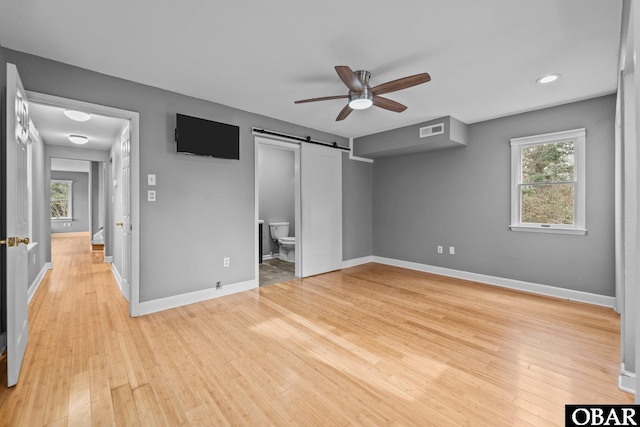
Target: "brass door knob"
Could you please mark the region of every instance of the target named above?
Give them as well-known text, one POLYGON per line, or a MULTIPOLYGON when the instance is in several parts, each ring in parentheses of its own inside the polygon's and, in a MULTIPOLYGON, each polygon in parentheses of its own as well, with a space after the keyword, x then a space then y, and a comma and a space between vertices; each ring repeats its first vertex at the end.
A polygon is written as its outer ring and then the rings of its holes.
POLYGON ((19 245, 21 243, 28 245, 30 241, 31 240, 27 237, 20 239, 22 238, 17 237, 16 240, 16 245, 19 245))
POLYGON ((16 242, 15 243, 16 238, 14 237, 9 237, 5 240, 0 240, 0 245, 5 245, 9 247, 11 247, 15 246, 16 242))
POLYGON ((122 222, 116 222, 116 224, 114 225, 119 226, 123 226, 124 223, 122 222))

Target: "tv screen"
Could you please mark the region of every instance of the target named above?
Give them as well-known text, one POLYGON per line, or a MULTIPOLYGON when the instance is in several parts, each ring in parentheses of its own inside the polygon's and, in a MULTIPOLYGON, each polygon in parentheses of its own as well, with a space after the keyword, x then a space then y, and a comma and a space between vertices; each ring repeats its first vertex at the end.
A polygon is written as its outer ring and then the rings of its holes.
POLYGON ((179 114, 177 114, 176 123, 176 133, 177 151, 181 153, 222 158, 239 160, 239 127, 237 126, 179 114))

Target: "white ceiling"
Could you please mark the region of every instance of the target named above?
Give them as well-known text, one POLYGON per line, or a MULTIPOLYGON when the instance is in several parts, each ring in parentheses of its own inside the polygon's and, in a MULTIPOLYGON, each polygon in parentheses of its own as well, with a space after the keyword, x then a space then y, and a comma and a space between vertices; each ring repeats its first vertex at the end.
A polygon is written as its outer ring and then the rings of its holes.
POLYGON ((204 99, 346 137, 357 137, 449 115, 470 123, 615 92, 622 3, 618 0, 370 0, 366 2, 339 0, 206 1, 144 0, 114 0, 99 2, 75 0, 0 0, 0 45, 112 75, 204 99), (344 122, 334 121, 344 104, 344 99, 295 105, 297 99, 345 94, 347 90, 334 71, 335 64, 371 71, 371 86, 424 71, 431 75, 432 82, 384 96, 409 106, 403 114, 375 108, 353 112, 344 122), (546 73, 561 73, 562 79, 548 86, 536 85, 535 80, 546 73))
POLYGON ((30 117, 37 127, 40 136, 46 144, 104 150, 109 150, 122 130, 125 120, 116 118, 93 114, 90 120, 83 122, 74 121, 64 114, 65 108, 29 102, 29 109, 30 117), (89 140, 87 144, 79 145, 73 143, 68 139, 69 135, 78 135, 87 136, 89 140))

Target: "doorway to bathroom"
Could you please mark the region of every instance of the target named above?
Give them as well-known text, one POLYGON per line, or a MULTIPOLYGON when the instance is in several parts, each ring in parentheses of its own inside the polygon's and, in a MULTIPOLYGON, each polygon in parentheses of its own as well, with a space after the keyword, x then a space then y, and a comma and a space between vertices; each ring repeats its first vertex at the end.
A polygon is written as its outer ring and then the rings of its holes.
POLYGON ((279 260, 294 264, 295 277, 303 278, 342 269, 342 171, 343 147, 333 143, 328 143, 254 128, 255 149, 255 279, 258 283, 260 279, 259 264, 266 258, 273 259, 276 254, 279 260), (293 179, 293 219, 282 220, 286 217, 291 218, 291 210, 279 210, 277 216, 265 218, 260 215, 270 215, 265 209, 265 204, 273 202, 277 205, 290 205, 290 201, 285 201, 283 197, 290 197, 290 190, 284 191, 285 186, 290 188, 293 179), (267 190, 267 179, 264 175, 277 175, 282 167, 287 181, 278 181, 272 186, 276 189, 271 193, 267 190), (286 167, 268 160, 271 154, 289 158, 286 167), (258 135, 266 133, 275 137, 269 139, 258 135), (293 152, 293 171, 291 167, 291 152, 293 152), (284 156, 281 151, 290 152, 284 156))
POLYGON ((289 281, 301 276, 299 243, 300 229, 300 145, 264 138, 256 138, 256 202, 258 214, 258 269, 259 287, 289 281))

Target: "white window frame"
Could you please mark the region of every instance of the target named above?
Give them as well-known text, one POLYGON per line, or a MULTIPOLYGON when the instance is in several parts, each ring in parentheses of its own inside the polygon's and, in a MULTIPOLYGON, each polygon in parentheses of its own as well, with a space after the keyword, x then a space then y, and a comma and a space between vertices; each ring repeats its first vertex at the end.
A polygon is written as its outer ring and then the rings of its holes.
POLYGON ((563 234, 585 235, 587 231, 585 219, 586 206, 585 201, 585 171, 586 129, 578 129, 510 139, 511 149, 511 223, 509 228, 513 231, 535 232, 563 234), (561 142, 574 139, 574 224, 570 225, 560 224, 533 224, 521 222, 521 185, 526 185, 521 182, 522 172, 522 164, 521 160, 522 148, 537 145, 561 142))
MULTIPOLYGON (((69 200, 68 215, 70 216, 64 217, 51 217, 51 220, 56 221, 68 221, 73 219, 73 215, 72 211, 73 203, 72 204, 73 193, 72 189, 73 181, 71 180, 55 179, 51 179, 50 183, 64 183, 68 185, 69 189, 69 200)), ((50 196, 50 205, 52 201, 50 196)))

